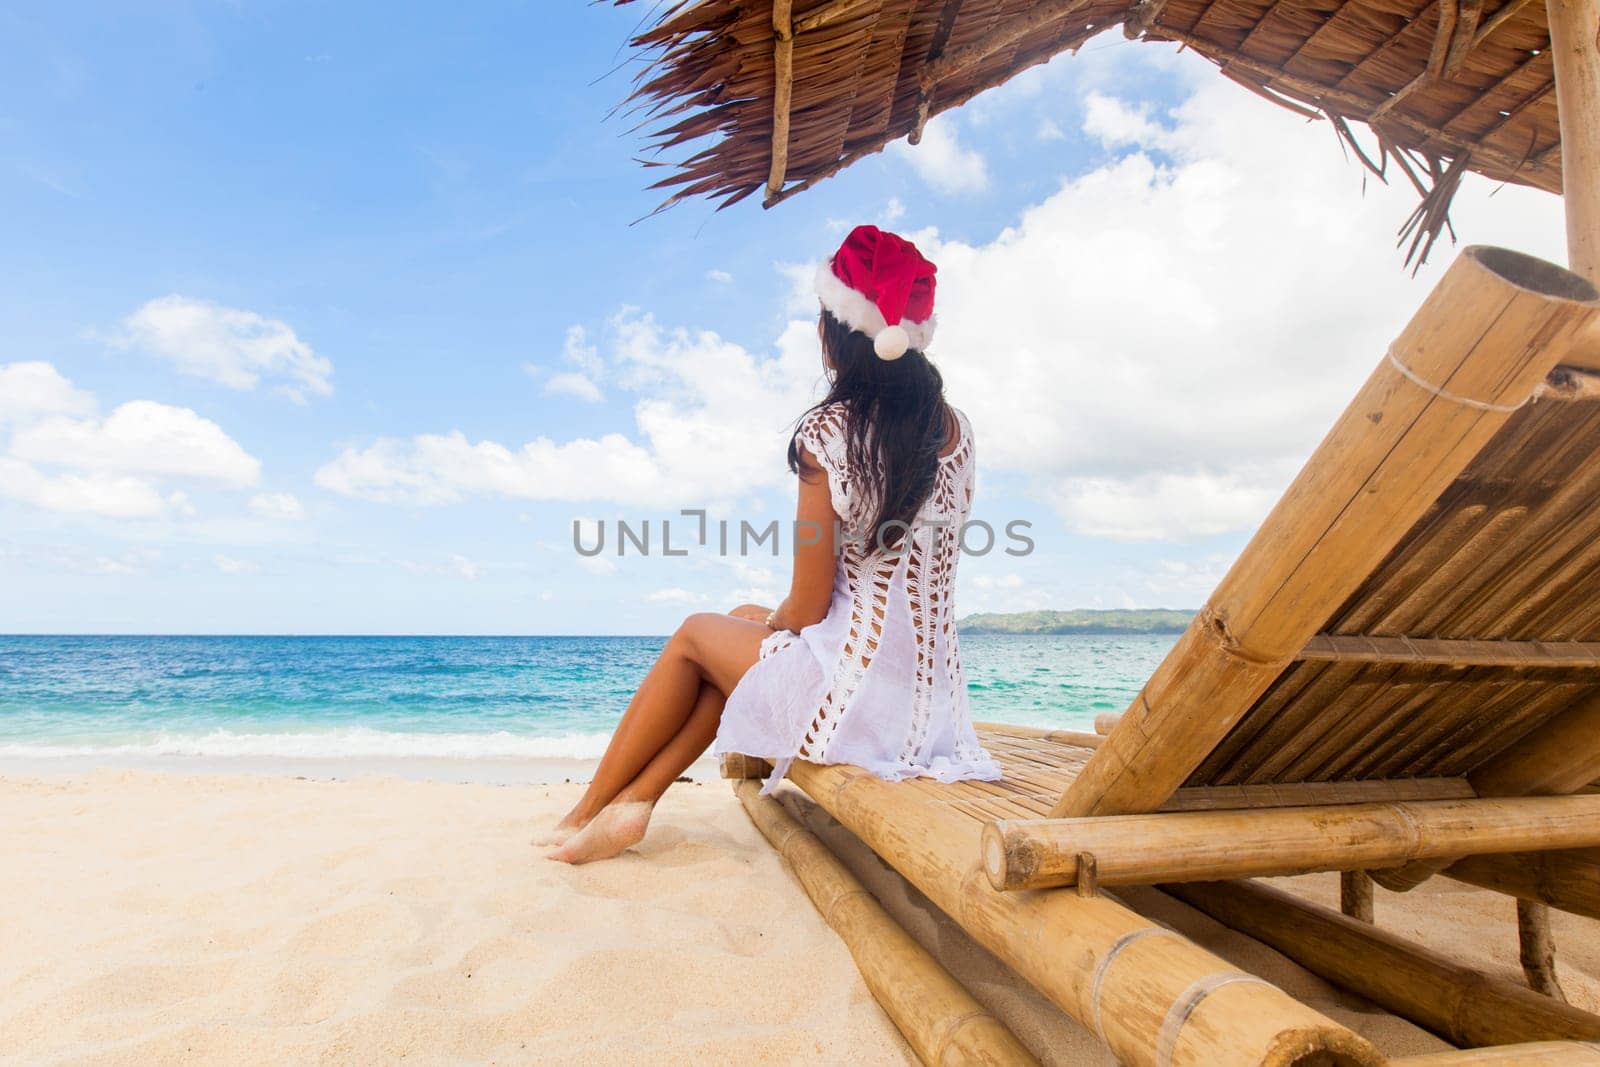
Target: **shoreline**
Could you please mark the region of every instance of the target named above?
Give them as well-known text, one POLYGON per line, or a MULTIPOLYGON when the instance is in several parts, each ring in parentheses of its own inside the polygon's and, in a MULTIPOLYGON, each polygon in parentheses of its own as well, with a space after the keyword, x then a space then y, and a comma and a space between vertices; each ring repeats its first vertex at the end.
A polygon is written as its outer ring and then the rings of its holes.
MULTIPOLYGON (((600 760, 571 758, 490 758, 405 756, 313 757, 309 756, 107 755, 0 757, 0 779, 72 780, 103 771, 130 771, 183 776, 250 776, 328 781, 352 781, 394 779, 416 782, 500 786, 530 786, 586 783, 591 780, 600 760)), ((684 774, 695 782, 720 778, 717 762, 708 755, 695 762, 684 774)))

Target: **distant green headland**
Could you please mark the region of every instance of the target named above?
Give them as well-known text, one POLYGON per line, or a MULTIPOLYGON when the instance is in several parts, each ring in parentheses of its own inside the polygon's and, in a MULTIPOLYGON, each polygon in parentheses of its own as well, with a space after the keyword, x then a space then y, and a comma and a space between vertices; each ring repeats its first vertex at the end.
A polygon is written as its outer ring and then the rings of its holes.
POLYGON ((1194 611, 1165 609, 1113 610, 1076 609, 1063 611, 1050 610, 1007 613, 975 613, 958 621, 961 632, 972 634, 1074 635, 1150 635, 1182 633, 1194 615, 1194 611))

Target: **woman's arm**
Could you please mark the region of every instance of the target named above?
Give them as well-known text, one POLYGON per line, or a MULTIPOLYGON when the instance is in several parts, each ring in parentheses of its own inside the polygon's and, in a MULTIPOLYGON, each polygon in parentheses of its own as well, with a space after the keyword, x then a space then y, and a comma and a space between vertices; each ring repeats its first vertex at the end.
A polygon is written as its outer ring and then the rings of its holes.
POLYGON ((799 451, 800 470, 794 539, 794 564, 789 594, 772 614, 770 625, 775 629, 796 631, 821 621, 826 615, 831 602, 837 550, 835 535, 838 518, 833 507, 827 478, 816 458, 802 446, 799 451))

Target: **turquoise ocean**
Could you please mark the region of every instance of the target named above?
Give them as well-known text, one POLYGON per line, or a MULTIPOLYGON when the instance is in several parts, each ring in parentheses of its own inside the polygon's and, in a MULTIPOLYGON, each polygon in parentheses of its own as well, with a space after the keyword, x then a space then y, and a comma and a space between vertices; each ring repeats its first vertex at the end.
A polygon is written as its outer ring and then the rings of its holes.
MULTIPOLYGON (((0 636, 0 759, 259 757, 263 759, 597 759, 634 688, 664 643, 659 637, 366 637, 0 636)), ((1099 712, 1122 711, 1176 638, 1166 637, 963 635, 963 653, 975 718, 1088 730, 1099 712)))

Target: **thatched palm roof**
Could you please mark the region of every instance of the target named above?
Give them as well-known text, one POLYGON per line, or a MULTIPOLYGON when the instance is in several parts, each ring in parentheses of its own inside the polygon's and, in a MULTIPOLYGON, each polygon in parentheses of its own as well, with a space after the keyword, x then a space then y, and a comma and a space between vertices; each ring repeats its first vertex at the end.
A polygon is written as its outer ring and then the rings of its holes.
POLYGON ((1283 107, 1329 121, 1375 173, 1401 172, 1426 198, 1412 224, 1419 237, 1442 228, 1449 199, 1464 170, 1553 191, 1561 188, 1560 137, 1544 3, 1516 0, 678 0, 635 37, 634 44, 653 58, 633 94, 649 113, 656 149, 689 152, 657 186, 673 190, 668 202, 703 194, 725 207, 765 188, 769 207, 906 135, 916 141, 927 119, 1119 24, 1129 37, 1181 43, 1216 63, 1224 75, 1283 107), (1377 137, 1364 152, 1351 135, 1352 121, 1366 122, 1377 137))

